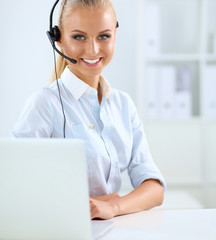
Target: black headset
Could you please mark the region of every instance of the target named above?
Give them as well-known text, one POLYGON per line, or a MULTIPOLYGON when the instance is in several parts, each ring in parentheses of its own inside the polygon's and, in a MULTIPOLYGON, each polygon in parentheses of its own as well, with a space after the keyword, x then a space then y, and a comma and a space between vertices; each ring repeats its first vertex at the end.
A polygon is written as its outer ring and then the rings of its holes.
MULTIPOLYGON (((50 15, 50 22, 49 31, 46 32, 49 40, 53 48, 53 52, 55 50, 56 52, 64 58, 68 60, 74 64, 75 64, 78 62, 74 59, 70 58, 65 55, 60 51, 56 48, 55 43, 57 41, 60 39, 61 34, 58 26, 55 25, 53 28, 53 15, 56 5, 58 4, 59 0, 57 0, 54 4, 51 10, 50 15)), ((57 84, 60 101, 61 106, 64 120, 63 129, 63 135, 65 139, 65 135, 66 119, 63 104, 61 96, 60 89, 57 77, 56 63, 55 54, 54 55, 55 67, 55 71, 57 84)), ((116 28, 120 27, 119 26, 118 20, 116 23, 116 28)))
POLYGON ((47 31, 47 35, 54 50, 63 57, 65 58, 74 64, 75 64, 78 62, 74 59, 72 59, 68 57, 58 50, 55 45, 55 42, 59 40, 61 35, 60 31, 58 27, 59 26, 54 26, 54 28, 52 24, 53 22, 53 13, 55 8, 59 1, 60 0, 57 0, 53 6, 50 13, 50 29, 51 30, 47 31))
MULTIPOLYGON (((63 57, 68 60, 74 64, 75 64, 78 62, 74 59, 72 59, 68 57, 58 50, 55 45, 55 42, 59 40, 61 35, 60 31, 58 26, 55 25, 53 28, 53 16, 54 10, 59 1, 60 0, 57 0, 54 4, 51 10, 50 15, 50 24, 49 31, 47 31, 47 35, 52 46, 55 51, 63 57)), ((120 27, 119 26, 118 20, 116 23, 116 28, 120 27)))

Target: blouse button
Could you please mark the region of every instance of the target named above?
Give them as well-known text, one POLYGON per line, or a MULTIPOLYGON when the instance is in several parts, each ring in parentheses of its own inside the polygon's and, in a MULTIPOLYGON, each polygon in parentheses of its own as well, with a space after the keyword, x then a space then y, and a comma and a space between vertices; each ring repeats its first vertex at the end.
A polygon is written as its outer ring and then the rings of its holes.
POLYGON ((95 107, 94 110, 94 112, 98 112, 99 111, 99 107, 95 107))

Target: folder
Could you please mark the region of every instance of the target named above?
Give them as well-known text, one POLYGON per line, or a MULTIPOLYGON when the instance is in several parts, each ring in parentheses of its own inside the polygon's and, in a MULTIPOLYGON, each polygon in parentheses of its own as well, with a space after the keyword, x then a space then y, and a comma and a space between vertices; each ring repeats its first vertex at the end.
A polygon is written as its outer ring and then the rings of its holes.
POLYGON ((157 55, 160 51, 160 25, 159 27, 160 21, 160 8, 158 4, 154 3, 149 3, 147 4, 146 4, 144 12, 144 31, 146 35, 145 34, 144 41, 144 50, 146 55, 157 55))
POLYGON ((213 36, 213 54, 216 54, 216 32, 213 36))
POLYGON ((216 118, 216 66, 212 66, 207 66, 205 72, 205 78, 203 84, 203 113, 206 118, 216 118))
POLYGON ((191 117, 192 109, 192 103, 191 105, 192 98, 191 93, 188 91, 177 91, 175 95, 175 118, 182 119, 187 119, 191 117))
POLYGON ((159 84, 160 90, 159 95, 160 99, 159 110, 159 114, 160 118, 165 119, 170 119, 174 118, 174 111, 175 103, 174 105, 175 98, 176 78, 176 70, 174 66, 161 66, 160 69, 159 74, 160 72, 159 84))
POLYGON ((158 67, 154 66, 149 66, 147 69, 147 95, 147 118, 151 119, 155 119, 158 118, 159 99, 158 98, 158 82, 159 84, 158 75, 158 67))
POLYGON ((175 117, 178 118, 190 118, 192 113, 192 94, 191 90, 192 78, 191 70, 189 67, 185 66, 182 66, 177 69, 177 77, 175 97, 175 117))

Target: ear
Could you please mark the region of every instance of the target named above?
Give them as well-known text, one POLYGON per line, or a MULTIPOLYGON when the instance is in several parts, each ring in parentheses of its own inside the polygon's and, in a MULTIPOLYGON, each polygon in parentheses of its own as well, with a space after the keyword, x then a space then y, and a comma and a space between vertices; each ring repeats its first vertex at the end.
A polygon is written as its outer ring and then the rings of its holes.
POLYGON ((61 38, 61 36, 57 42, 58 46, 61 48, 62 47, 61 38))
POLYGON ((116 40, 117 28, 115 28, 114 33, 114 40, 116 43, 116 40))

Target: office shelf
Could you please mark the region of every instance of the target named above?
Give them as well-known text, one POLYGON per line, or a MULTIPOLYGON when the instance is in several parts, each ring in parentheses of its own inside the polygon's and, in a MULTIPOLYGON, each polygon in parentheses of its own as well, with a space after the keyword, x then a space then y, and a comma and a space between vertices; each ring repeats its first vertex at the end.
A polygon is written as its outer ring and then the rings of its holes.
MULTIPOLYGON (((206 111, 206 85, 208 78, 207 70, 210 66, 216 68, 216 0, 138 0, 138 7, 139 10, 137 20, 138 29, 137 44, 138 51, 137 84, 137 103, 139 112, 144 123, 145 131, 150 143, 150 148, 157 164, 167 178, 168 182, 173 183, 177 182, 182 183, 200 184, 210 182, 216 184, 216 178, 214 173, 216 170, 216 152, 213 146, 216 141, 216 114, 211 116, 206 111), (177 70, 182 67, 189 69, 191 80, 191 111, 189 115, 185 117, 180 117, 175 114, 164 118, 159 113, 153 116, 149 116, 148 109, 148 70, 152 67, 160 68, 169 66, 177 70), (149 40, 149 30, 152 37, 154 41, 149 40), (149 8, 152 12, 149 18, 148 14, 149 8), (148 20, 153 16, 153 20, 149 24, 148 20)), ((214 90, 216 95, 216 74, 215 76, 215 84, 210 87, 214 90)), ((160 80, 160 73, 157 78, 160 80)))
MULTIPOLYGON (((209 65, 216 67, 216 17, 215 13, 216 9, 216 0, 143 0, 139 0, 138 34, 139 64, 138 68, 137 101, 143 120, 149 119, 147 102, 148 90, 147 75, 149 66, 164 66, 181 67, 188 67, 189 71, 192 71, 191 76, 191 116, 188 116, 188 120, 192 117, 208 118, 204 109, 205 94, 204 90, 206 82, 206 72, 209 65), (148 20, 148 11, 152 11, 152 19, 148 20), (149 40, 149 30, 151 31, 149 40), (142 93, 144 89, 145 94, 142 93)), ((160 119, 160 112, 156 118, 160 119)), ((216 88, 216 84, 211 87, 216 88)), ((216 112, 214 118, 216 121, 216 112)))
MULTIPOLYGON (((197 54, 190 54, 184 53, 186 54, 159 54, 155 56, 145 56, 145 61, 148 62, 174 62, 181 61, 185 62, 190 61, 198 61, 205 60, 205 57, 201 55, 197 54)), ((215 55, 214 58, 212 57, 209 59, 216 59, 215 55)))

